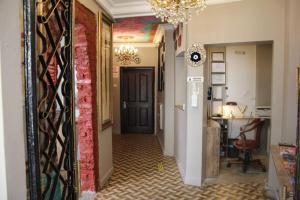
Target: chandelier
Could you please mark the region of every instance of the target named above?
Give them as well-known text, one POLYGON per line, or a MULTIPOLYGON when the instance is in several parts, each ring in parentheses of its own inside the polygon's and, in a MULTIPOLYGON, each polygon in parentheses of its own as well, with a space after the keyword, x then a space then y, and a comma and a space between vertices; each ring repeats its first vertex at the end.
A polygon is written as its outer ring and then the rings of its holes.
POLYGON ((191 18, 191 9, 196 9, 197 14, 198 13, 207 7, 206 0, 149 0, 150 3, 152 7, 152 9, 155 14, 157 18, 161 18, 162 22, 167 21, 167 22, 172 24, 176 27, 179 23, 184 22, 188 22, 191 18))
POLYGON ((121 45, 120 47, 115 49, 115 51, 116 61, 121 63, 123 65, 127 65, 131 64, 131 62, 138 64, 140 63, 140 58, 139 58, 137 53, 138 51, 136 48, 131 45, 121 45))

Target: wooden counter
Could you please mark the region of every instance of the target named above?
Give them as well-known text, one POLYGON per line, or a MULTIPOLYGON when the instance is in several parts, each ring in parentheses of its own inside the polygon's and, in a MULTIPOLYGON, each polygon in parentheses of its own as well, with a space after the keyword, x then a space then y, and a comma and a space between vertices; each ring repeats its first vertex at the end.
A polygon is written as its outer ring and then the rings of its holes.
POLYGON ((212 178, 217 177, 219 176, 220 160, 219 162, 220 156, 220 125, 216 121, 210 120, 209 119, 206 134, 206 178, 212 178))
POLYGON ((279 146, 277 145, 271 145, 271 152, 272 158, 274 162, 276 170, 278 180, 281 187, 286 186, 287 188, 287 194, 293 193, 294 189, 294 186, 291 184, 289 179, 290 177, 287 172, 285 168, 284 169, 283 159, 281 155, 280 154, 279 146))

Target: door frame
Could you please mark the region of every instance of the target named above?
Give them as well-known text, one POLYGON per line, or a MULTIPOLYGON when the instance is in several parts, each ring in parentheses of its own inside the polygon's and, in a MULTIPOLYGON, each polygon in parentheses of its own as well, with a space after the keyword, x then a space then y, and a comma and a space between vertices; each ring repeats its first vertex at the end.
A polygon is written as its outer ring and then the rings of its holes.
MULTIPOLYGON (((126 66, 120 66, 120 116, 121 134, 127 134, 129 133, 126 133, 125 128, 124 122, 122 118, 123 114, 122 104, 123 100, 123 83, 124 71, 129 70, 144 70, 146 69, 151 70, 152 74, 152 94, 153 92, 152 99, 152 109, 151 107, 153 114, 152 119, 151 119, 153 123, 152 122, 153 133, 149 133, 151 134, 155 134, 155 115, 156 117, 155 108, 155 103, 156 105, 155 97, 156 93, 155 95, 155 67, 153 66, 143 66, 139 67, 133 66, 134 67, 126 66)), ((148 133, 142 133, 145 134, 150 134, 148 133)))

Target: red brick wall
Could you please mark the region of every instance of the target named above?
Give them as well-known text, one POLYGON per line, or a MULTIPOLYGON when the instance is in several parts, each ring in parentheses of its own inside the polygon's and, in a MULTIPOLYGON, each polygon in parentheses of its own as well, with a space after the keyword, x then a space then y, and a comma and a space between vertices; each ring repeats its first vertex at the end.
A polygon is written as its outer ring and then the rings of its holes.
POLYGON ((75 62, 78 94, 76 98, 76 103, 80 113, 76 123, 80 149, 81 185, 82 191, 98 191, 99 187, 99 162, 98 142, 97 119, 97 105, 96 74, 96 63, 97 65, 96 56, 96 33, 97 29, 96 22, 96 15, 90 11, 80 3, 76 2, 75 19, 75 62))

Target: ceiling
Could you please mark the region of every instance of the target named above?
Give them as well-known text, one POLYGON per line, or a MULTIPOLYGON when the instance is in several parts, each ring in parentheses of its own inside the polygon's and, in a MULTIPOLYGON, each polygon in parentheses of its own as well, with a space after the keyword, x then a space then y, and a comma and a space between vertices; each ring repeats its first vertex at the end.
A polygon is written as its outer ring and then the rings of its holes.
POLYGON ((153 43, 154 38, 159 24, 161 23, 160 20, 153 16, 144 16, 142 17, 121 18, 116 20, 116 23, 113 24, 113 41, 116 43, 153 43))
MULTIPOLYGON (((129 3, 134 2, 140 2, 144 0, 111 0, 111 2, 118 4, 119 3, 128 3, 131 2, 129 3)), ((143 1, 147 2, 146 1, 146 0, 143 1)))
MULTIPOLYGON (((148 0, 96 0, 102 7, 116 19, 116 22, 113 26, 113 39, 114 43, 128 43, 145 44, 149 44, 153 43, 154 38, 158 28, 159 20, 154 17, 148 0)), ((240 1, 244 0, 207 0, 208 5, 227 3, 240 1)))
MULTIPOLYGON (((149 0, 96 0, 103 8, 115 18, 133 17, 138 16, 149 16, 153 15, 150 5, 148 1, 149 0)), ((240 1, 244 1, 242 0, 207 0, 208 5, 219 4, 235 2, 240 1)))

